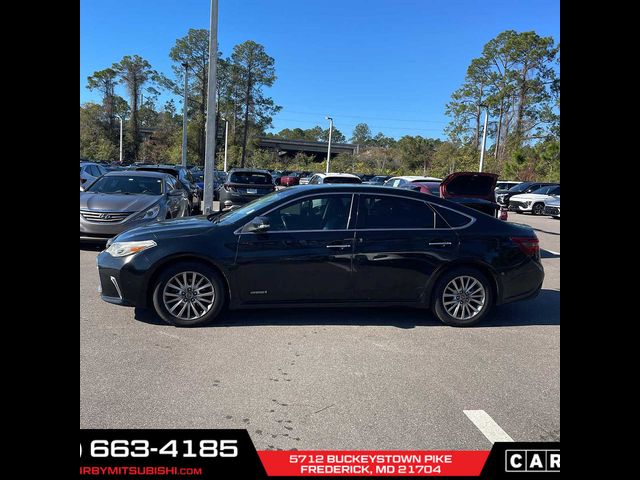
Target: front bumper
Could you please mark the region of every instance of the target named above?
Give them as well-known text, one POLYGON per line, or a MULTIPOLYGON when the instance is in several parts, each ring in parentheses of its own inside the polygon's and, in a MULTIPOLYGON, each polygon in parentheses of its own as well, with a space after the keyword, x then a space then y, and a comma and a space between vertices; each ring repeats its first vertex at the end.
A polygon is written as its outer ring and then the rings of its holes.
POLYGON ((521 212, 531 212, 533 203, 531 203, 527 205, 521 202, 515 201, 510 201, 508 206, 508 210, 510 211, 521 212))
POLYGON ((87 221, 80 214, 80 241, 88 241, 103 242, 127 230, 132 228, 150 224, 158 221, 164 217, 164 212, 161 210, 156 218, 147 220, 139 219, 130 217, 121 222, 107 223, 100 223, 87 221))
POLYGON ((560 217, 560 207, 553 207, 545 206, 543 213, 545 215, 557 217, 560 217))
POLYGON ((136 255, 124 257, 114 257, 104 250, 96 258, 99 277, 101 299, 109 303, 125 306, 147 307, 148 297, 147 293, 149 265, 147 260, 142 255, 136 255))

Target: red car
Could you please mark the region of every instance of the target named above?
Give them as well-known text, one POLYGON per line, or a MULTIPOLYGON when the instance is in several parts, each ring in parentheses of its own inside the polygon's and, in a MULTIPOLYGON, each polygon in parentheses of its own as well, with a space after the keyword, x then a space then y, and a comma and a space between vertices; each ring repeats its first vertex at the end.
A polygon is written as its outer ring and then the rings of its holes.
POLYGON ((299 185, 301 176, 301 172, 293 172, 289 174, 280 178, 280 185, 288 187, 292 186, 299 185))

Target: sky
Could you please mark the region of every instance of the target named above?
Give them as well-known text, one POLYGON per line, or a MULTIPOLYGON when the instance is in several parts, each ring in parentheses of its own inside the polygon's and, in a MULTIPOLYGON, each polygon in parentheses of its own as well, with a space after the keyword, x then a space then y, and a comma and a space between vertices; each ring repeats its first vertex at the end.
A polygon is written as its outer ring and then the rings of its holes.
MULTIPOLYGON (((451 95, 462 83, 470 61, 480 55, 484 44, 505 30, 532 31, 560 42, 559 0, 219 0, 218 46, 224 57, 229 56, 234 46, 249 39, 260 43, 275 60, 277 79, 274 86, 264 90, 282 109, 273 119, 273 133, 285 128, 310 128, 316 125, 328 128, 327 114, 333 118, 335 127, 349 138, 355 124, 366 122, 374 134, 381 131, 388 136, 418 135, 435 138, 445 138, 443 131, 449 120, 445 114, 445 106, 451 95)), ((80 103, 100 100, 99 93, 86 90, 87 76, 117 62, 125 55, 137 54, 148 60, 155 69, 171 76, 171 63, 168 54, 177 39, 186 35, 189 28, 209 28, 210 0, 80 0, 80 103)), ((172 97, 167 93, 160 97, 160 104, 172 97)), ((176 105, 181 112, 181 100, 176 97, 176 105)), ((126 98, 123 88, 118 93, 126 98)))

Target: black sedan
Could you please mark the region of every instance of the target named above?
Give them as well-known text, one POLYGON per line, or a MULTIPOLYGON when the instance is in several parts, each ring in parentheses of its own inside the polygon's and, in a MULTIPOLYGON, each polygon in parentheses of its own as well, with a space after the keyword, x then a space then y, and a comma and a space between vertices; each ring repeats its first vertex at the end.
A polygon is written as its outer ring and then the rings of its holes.
POLYGON ((229 212, 172 220, 130 230, 114 238, 97 258, 103 300, 120 305, 151 307, 168 323, 178 326, 202 325, 216 318, 226 303, 230 309, 294 306, 386 306, 397 305, 431 308, 436 316, 447 325, 469 326, 485 318, 492 306, 536 296, 540 289, 544 276, 537 237, 531 228, 507 223, 467 207, 442 199, 407 190, 363 185, 348 184, 310 186, 277 191, 229 212))

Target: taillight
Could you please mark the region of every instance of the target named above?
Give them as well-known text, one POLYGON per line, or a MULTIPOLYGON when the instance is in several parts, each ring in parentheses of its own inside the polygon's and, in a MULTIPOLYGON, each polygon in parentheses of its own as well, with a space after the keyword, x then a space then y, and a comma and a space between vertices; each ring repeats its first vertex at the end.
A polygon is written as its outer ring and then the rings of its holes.
POLYGON ((539 257, 539 241, 537 237, 510 237, 512 241, 516 244, 525 255, 533 257, 539 257))
POLYGON ((502 207, 501 207, 499 211, 499 219, 505 221, 509 220, 508 219, 508 212, 506 208, 502 207))

